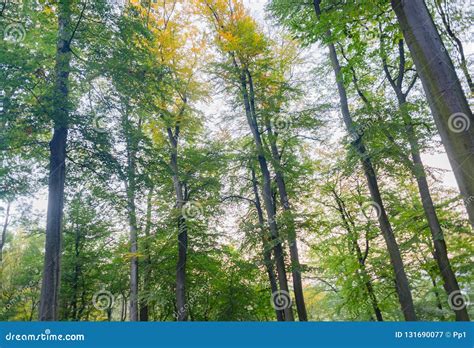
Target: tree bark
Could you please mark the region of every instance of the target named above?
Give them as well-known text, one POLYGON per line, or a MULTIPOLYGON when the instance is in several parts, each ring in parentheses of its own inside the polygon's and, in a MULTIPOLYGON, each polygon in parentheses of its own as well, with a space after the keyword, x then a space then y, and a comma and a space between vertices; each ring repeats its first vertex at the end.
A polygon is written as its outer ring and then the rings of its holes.
POLYGON ((48 321, 57 320, 60 279, 60 264, 62 232, 63 204, 64 199, 66 147, 67 143, 69 108, 69 77, 71 56, 69 27, 71 20, 71 0, 59 1, 58 8, 58 36, 55 63, 55 82, 53 94, 53 112, 54 130, 53 137, 49 145, 50 149, 50 159, 48 189, 49 187, 46 232, 44 266, 40 302, 39 321, 48 321))
POLYGON ((5 216, 4 223, 2 228, 2 232, 0 242, 0 262, 2 261, 2 257, 4 245, 5 245, 7 229, 9 224, 11 202, 8 201, 7 204, 5 212, 5 216))
MULTIPOLYGON (((150 245, 151 216, 152 205, 153 185, 149 190, 147 197, 147 210, 146 214, 145 237, 144 247, 145 261, 145 265, 143 271, 143 289, 146 294, 148 294, 150 289, 151 264, 150 245)), ((146 303, 142 300, 140 303, 140 321, 149 321, 149 311, 148 300, 146 303)))
MULTIPOLYGON (((352 143, 353 148, 360 157, 361 162, 367 181, 368 186, 373 203, 378 208, 378 222, 388 250, 392 267, 395 274, 396 289, 400 304, 405 320, 410 321, 415 321, 416 317, 410 288, 401 256, 399 247, 397 243, 390 223, 388 219, 380 192, 377 177, 371 161, 368 155, 364 143, 359 135, 352 143)), ((329 29, 326 34, 332 66, 335 74, 340 100, 343 119, 347 132, 352 135, 357 134, 354 127, 352 118, 349 109, 346 90, 342 81, 340 73, 341 69, 334 44, 330 42, 332 34, 329 29)), ((313 3, 318 20, 321 15, 320 4, 320 0, 313 0, 313 3)))
POLYGON ((74 271, 72 285, 72 305, 71 303, 72 318, 73 322, 78 320, 78 309, 77 311, 78 298, 79 278, 81 271, 81 266, 79 262, 81 236, 80 227, 76 225, 76 228, 74 228, 74 271))
POLYGON ((270 143, 273 161, 274 161, 275 174, 280 200, 284 210, 287 214, 288 222, 288 235, 292 272, 293 284, 298 316, 300 321, 308 321, 307 314, 304 298, 301 274, 301 268, 296 237, 296 232, 294 218, 292 209, 290 205, 283 172, 282 171, 279 151, 269 122, 267 122, 267 128, 269 132, 270 143))
MULTIPOLYGON (((262 190, 264 205, 272 239, 276 243, 274 248, 276 265, 280 289, 283 292, 289 293, 284 256, 282 245, 278 238, 278 228, 276 222, 272 195, 271 178, 257 122, 252 112, 248 91, 248 83, 245 71, 242 71, 240 78, 241 85, 240 87, 244 103, 246 117, 253 137, 257 152, 257 157, 263 180, 262 190)), ((285 321, 294 321, 291 304, 286 308, 284 308, 285 321)))
MULTIPOLYGON (((439 310, 443 310, 443 307, 441 301, 440 295, 437 289, 437 283, 436 279, 438 271, 435 266, 434 268, 427 269, 427 273, 431 280, 433 286, 433 290, 435 295, 436 301, 436 305, 439 310)), ((436 258, 436 257, 433 252, 433 257, 436 258)), ((427 261, 424 257, 425 261, 426 263, 427 261)))
MULTIPOLYGON (((332 191, 337 205, 337 209, 341 217, 341 219, 345 228, 348 233, 349 242, 351 243, 352 247, 356 252, 357 259, 362 280, 366 288, 367 295, 374 311, 377 321, 383 321, 383 317, 374 291, 372 282, 366 268, 365 262, 366 258, 363 253, 358 243, 357 238, 351 228, 348 221, 348 215, 346 212, 344 203, 334 189, 332 191)), ((368 255, 368 241, 367 243, 367 247, 365 255, 368 255)))
MULTIPOLYGON (((414 135, 412 123, 408 123, 407 126, 413 162, 413 171, 415 175, 423 207, 431 233, 435 252, 434 256, 443 279, 443 285, 448 295, 454 292, 459 292, 460 288, 453 270, 450 264, 443 232, 437 216, 430 192, 425 171, 414 135)), ((469 321, 469 316, 466 308, 454 310, 456 316, 456 320, 461 321, 469 321)), ((402 110, 405 102, 401 102, 400 107, 402 110)))
MULTIPOLYGON (((407 94, 402 91, 403 78, 405 73, 404 61, 405 63, 403 41, 401 40, 399 44, 399 49, 400 63, 397 80, 393 79, 385 61, 384 64, 384 71, 397 97, 399 109, 401 113, 410 147, 412 162, 410 168, 416 179, 421 201, 431 234, 435 252, 434 255, 444 282, 443 285, 448 295, 454 292, 459 292, 460 290, 455 274, 451 267, 443 234, 431 195, 424 166, 422 161, 417 138, 414 128, 412 120, 407 110, 407 94)), ((461 321, 468 321, 469 319, 467 308, 455 309, 456 320, 461 321)))
POLYGON ((187 321, 188 314, 188 310, 186 302, 186 268, 188 241, 188 234, 186 220, 183 214, 183 207, 185 203, 186 197, 184 197, 183 186, 179 178, 178 155, 179 126, 176 125, 174 135, 171 128, 167 128, 168 136, 171 146, 171 154, 170 165, 172 172, 172 176, 176 199, 176 208, 178 212, 178 257, 176 269, 176 293, 177 321, 187 321))
POLYGON ((136 209, 136 160, 137 142, 131 128, 132 124, 126 115, 125 128, 127 148, 127 179, 126 183, 127 203, 129 226, 129 231, 130 251, 131 255, 130 262, 130 321, 138 321, 139 317, 138 316, 139 311, 138 304, 138 287, 139 283, 138 266, 138 259, 137 255, 138 249, 138 231, 136 209))
MULTIPOLYGON (((239 66, 234 51, 228 52, 236 72, 239 74, 240 91, 244 104, 246 118, 253 137, 256 148, 258 162, 260 167, 263 179, 262 189, 263 199, 266 214, 272 240, 275 245, 274 248, 276 266, 280 291, 289 294, 286 273, 284 254, 281 242, 278 238, 278 227, 275 220, 274 203, 272 196, 271 179, 267 161, 265 155, 260 134, 258 127, 257 121, 253 116, 250 104, 247 86, 246 67, 239 66)), ((290 302, 288 307, 284 309, 285 321, 295 321, 290 302)), ((206 4, 215 18, 217 27, 224 28, 219 17, 210 4, 206 4)))
MULTIPOLYGON (((267 130, 269 134, 269 139, 271 150, 271 155, 275 172, 277 186, 280 199, 284 211, 286 212, 288 220, 288 240, 289 244, 292 275, 294 291, 298 317, 300 321, 307 321, 307 313, 305 305, 301 273, 301 267, 299 259, 295 225, 293 213, 289 200, 283 171, 281 167, 280 155, 278 147, 276 143, 276 134, 274 134, 269 120, 267 117, 265 120, 267 130)), ((255 99, 253 82, 252 77, 248 69, 246 71, 248 79, 250 103, 251 110, 253 114, 254 119, 256 119, 255 99)))
MULTIPOLYGON (((258 186, 254 168, 251 168, 252 182, 252 186, 254 194, 255 200, 255 205, 257 212, 259 224, 261 230, 263 251, 263 259, 268 276, 271 288, 271 296, 278 291, 278 287, 274 270, 274 263, 272 259, 271 252, 272 248, 268 246, 270 238, 266 238, 267 232, 265 228, 265 222, 258 190, 258 186)), ((282 310, 275 309, 276 315, 278 321, 284 321, 284 314, 282 310)))
POLYGON ((474 117, 469 106, 452 62, 444 46, 424 1, 420 0, 391 0, 391 4, 395 13, 418 72, 438 130, 444 145, 466 207, 471 224, 474 228, 474 117))

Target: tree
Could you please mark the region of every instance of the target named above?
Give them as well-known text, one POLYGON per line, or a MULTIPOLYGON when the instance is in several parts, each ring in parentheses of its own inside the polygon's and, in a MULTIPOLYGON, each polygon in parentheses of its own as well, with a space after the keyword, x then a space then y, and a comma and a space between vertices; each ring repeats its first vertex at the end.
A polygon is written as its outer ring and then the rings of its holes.
MULTIPOLYGON (((426 172, 421 157, 418 140, 414 128, 413 121, 409 114, 407 103, 407 95, 410 90, 409 86, 406 92, 402 90, 403 79, 406 72, 403 39, 398 42, 399 52, 399 63, 398 76, 397 80, 393 79, 386 61, 384 61, 384 70, 387 78, 397 97, 399 109, 403 119, 410 145, 411 155, 413 163, 410 166, 416 179, 421 200, 429 227, 431 231, 435 253, 434 257, 437 263, 443 279, 443 286, 448 294, 460 292, 458 283, 449 261, 446 243, 444 239, 443 233, 430 192, 426 172)), ((466 308, 454 308, 457 320, 470 320, 466 308)))
MULTIPOLYGON (((414 25, 415 14, 402 11, 427 6, 416 0, 397 9, 403 16, 398 18, 390 3, 377 0, 343 1, 271 0, 265 22, 240 0, 96 1, 75 1, 0 3, 1 48, 0 59, 0 320, 135 321, 271 321, 316 320, 375 321, 418 320, 429 321, 468 320, 473 314, 466 293, 474 278, 471 262, 474 242, 468 219, 458 190, 450 186, 446 173, 427 156, 444 154, 436 124, 450 117, 432 117, 419 74, 438 89, 442 77, 454 82, 455 74, 443 75, 453 54, 455 66, 470 84, 463 32, 469 21, 461 12, 461 2, 427 1, 433 20, 414 25), (436 41, 436 26, 448 50, 432 60, 443 64, 441 73, 422 59, 433 49, 416 43, 424 34, 436 41), (403 19, 409 30, 400 30, 403 19)), ((450 89, 449 103, 431 102, 445 113, 454 97, 450 89)))
POLYGON ((66 159, 66 150, 69 116, 69 79, 71 56, 70 46, 73 38, 71 25, 72 7, 71 1, 66 0, 59 3, 58 10, 58 30, 55 75, 55 84, 52 97, 52 114, 54 125, 53 137, 50 143, 49 187, 47 225, 46 230, 46 247, 43 276, 41 292, 40 311, 39 319, 43 321, 57 320, 60 279, 60 264, 62 229, 62 225, 66 159))
MULTIPOLYGON (((268 43, 261 33, 257 30, 255 23, 246 15, 241 3, 237 2, 228 5, 223 3, 216 4, 203 2, 202 7, 207 20, 212 24, 216 32, 216 41, 222 52, 227 58, 227 66, 224 66, 224 70, 229 79, 225 82, 234 87, 237 86, 238 97, 244 107, 246 119, 253 138, 258 161, 263 180, 262 187, 263 200, 272 239, 278 240, 279 236, 278 228, 275 217, 275 204, 272 194, 272 187, 269 165, 269 157, 266 153, 261 134, 257 112, 255 105, 255 97, 254 72, 258 74, 259 66, 252 61, 257 60, 263 64, 267 62, 268 43)), ((292 265, 293 280, 299 320, 306 320, 306 312, 303 295, 297 247, 296 238, 290 234, 290 250, 292 265)), ((274 246, 275 259, 280 287, 280 291, 289 294, 288 290, 282 245, 278 242, 274 246)), ((284 309, 285 315, 285 320, 294 320, 290 305, 284 309)), ((289 210, 288 198, 285 191, 280 191, 282 198, 282 204, 289 210)), ((279 171, 279 190, 284 189, 284 181, 279 171)))
POLYGON ((399 24, 416 66, 437 127, 447 153, 460 190, 464 200, 471 223, 474 227, 474 207, 470 203, 474 194, 474 181, 472 177, 474 170, 474 161, 472 157, 474 153, 474 130, 472 126, 474 118, 465 96, 454 67, 424 1, 423 0, 409 1, 394 0, 390 3, 397 16, 399 24))
MULTIPOLYGON (((372 203, 377 211, 380 228, 385 240, 396 279, 396 287, 399 298, 401 308, 405 316, 405 320, 416 320, 412 297, 399 247, 395 238, 392 227, 388 218, 379 187, 378 179, 370 158, 368 154, 361 135, 355 129, 354 122, 349 109, 347 92, 341 74, 341 67, 334 42, 334 38, 330 28, 325 27, 322 31, 324 36, 324 39, 329 49, 331 62, 335 76, 340 99, 340 105, 344 123, 348 134, 352 138, 351 145, 359 157, 365 175, 372 200, 372 203)), ((320 5, 320 1, 314 1, 313 6, 316 17, 319 21, 323 17, 320 5)), ((282 12, 277 6, 274 11, 284 19, 292 16, 284 8, 282 12)))

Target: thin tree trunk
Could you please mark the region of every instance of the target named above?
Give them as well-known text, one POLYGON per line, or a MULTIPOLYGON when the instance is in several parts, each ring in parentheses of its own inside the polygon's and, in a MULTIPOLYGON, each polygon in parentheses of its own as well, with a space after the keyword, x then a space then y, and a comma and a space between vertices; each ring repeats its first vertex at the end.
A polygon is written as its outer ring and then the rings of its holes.
POLYGON ((474 228, 474 180, 472 176, 474 172, 474 118, 469 106, 452 62, 444 46, 424 1, 420 0, 391 0, 392 7, 397 16, 398 21, 414 61, 432 112, 434 119, 448 156, 467 210, 471 224, 474 228))
MULTIPOLYGON (((256 120, 253 116, 250 104, 247 86, 248 82, 246 78, 245 72, 242 72, 241 79, 241 90, 244 103, 247 121, 253 137, 257 152, 257 156, 263 180, 262 190, 265 209, 272 239, 277 241, 274 248, 276 265, 280 289, 281 292, 289 293, 283 249, 280 241, 278 241, 278 229, 275 218, 274 207, 272 196, 271 179, 267 161, 265 157, 264 150, 260 134, 256 120)), ((284 308, 285 321, 294 321, 291 303, 284 308)))
MULTIPOLYGON (((385 61, 384 64, 384 71, 397 97, 399 109, 401 113, 409 142, 412 159, 413 163, 409 163, 410 167, 416 179, 421 201, 431 234, 435 252, 434 255, 443 279, 443 285, 448 295, 454 292, 459 292, 460 290, 455 274, 451 267, 448 255, 443 233, 434 205, 427 180, 426 172, 422 161, 417 138, 413 125, 413 122, 407 110, 407 93, 402 91, 402 87, 405 70, 404 62, 405 62, 403 41, 401 39, 399 46, 400 65, 398 71, 398 77, 396 82, 392 77, 385 61)), ((469 316, 466 307, 459 309, 454 309, 457 321, 469 321, 469 316)))
POLYGON ((127 300, 122 293, 121 302, 121 316, 120 318, 122 322, 125 321, 126 317, 127 305, 127 300))
POLYGON ((271 129, 271 125, 267 123, 269 133, 271 149, 275 170, 276 181, 278 189, 280 200, 284 210, 287 214, 288 222, 288 234, 289 244, 293 283, 298 316, 300 321, 308 321, 307 314, 304 298, 301 274, 301 268, 296 237, 296 231, 293 212, 290 204, 283 172, 282 173, 279 151, 275 142, 275 139, 271 129))
POLYGON ((50 149, 50 156, 48 205, 47 216, 44 266, 40 301, 39 320, 44 321, 57 320, 60 282, 60 264, 64 192, 65 180, 65 166, 69 110, 69 78, 71 54, 70 47, 71 35, 69 31, 71 19, 71 0, 59 1, 58 8, 58 35, 55 68, 55 84, 53 94, 53 112, 54 130, 53 137, 49 145, 50 149))
POLYGON ((77 322, 78 318, 78 313, 77 309, 78 299, 78 291, 80 271, 79 257, 80 253, 80 248, 79 250, 80 242, 80 233, 79 226, 76 225, 76 227, 74 230, 74 235, 75 239, 74 248, 75 253, 74 254, 75 258, 74 259, 74 270, 72 286, 72 305, 71 303, 72 311, 72 320, 77 322))
POLYGON ((7 231, 8 225, 9 225, 10 211, 11 202, 8 201, 7 204, 5 212, 5 216, 4 223, 2 229, 2 231, 0 243, 0 263, 2 260, 3 248, 5 244, 7 231))
MULTIPOLYGON (((150 247, 151 216, 152 204, 151 202, 153 193, 153 186, 149 190, 147 197, 147 210, 146 215, 145 238, 144 248, 145 260, 145 266, 143 272, 143 289, 146 295, 149 293, 150 283, 151 262, 150 247)), ((149 321, 149 310, 148 301, 141 300, 140 305, 140 321, 149 321)))
MULTIPOLYGON (((271 296, 278 291, 278 287, 274 270, 274 263, 272 259, 271 252, 272 249, 268 247, 269 238, 266 238, 267 232, 265 228, 265 222, 260 199, 255 171, 252 167, 251 170, 252 180, 252 184, 255 200, 255 205, 257 212, 259 224, 261 230, 263 251, 263 259, 269 279, 270 284, 271 288, 271 296)), ((282 310, 275 309, 276 315, 278 321, 284 321, 284 314, 282 310)))
MULTIPOLYGON (((405 320, 410 321, 416 320, 416 316, 411 293, 403 262, 401 256, 399 247, 397 243, 390 223, 388 219, 378 185, 377 177, 360 135, 357 139, 352 142, 353 147, 360 157, 366 179, 372 200, 378 211, 378 218, 380 229, 384 238, 390 258, 395 277, 396 289, 400 304, 405 320)), ((331 61, 336 78, 339 95, 340 97, 341 109, 346 129, 349 134, 356 134, 351 115, 349 109, 346 90, 341 79, 340 73, 341 69, 334 44, 331 43, 331 33, 329 30, 325 33, 330 43, 328 43, 331 61)), ((321 16, 320 5, 320 0, 313 0, 315 11, 318 18, 321 16)))
POLYGON ((432 272, 428 272, 430 278, 432 283, 435 296, 436 300, 437 308, 441 310, 443 309, 439 293, 437 289, 436 275, 431 273, 432 272))
MULTIPOLYGON (((284 178, 284 174, 281 167, 280 155, 276 141, 276 134, 274 134, 269 119, 266 117, 266 126, 269 133, 269 139, 274 167, 279 196, 284 211, 286 212, 288 220, 288 237, 290 253, 292 275, 295 298, 299 321, 307 321, 307 313, 304 298, 302 281, 301 276, 301 267, 299 259, 295 225, 293 212, 289 202, 289 197, 287 192, 286 185, 284 178)), ((252 76, 248 70, 246 72, 248 77, 250 104, 254 119, 256 119, 255 100, 252 76)))
MULTIPOLYGON (((244 67, 239 66, 235 57, 235 53, 231 51, 229 55, 232 60, 236 71, 240 73, 240 89, 244 103, 246 118, 253 137, 256 148, 257 156, 263 179, 262 190, 264 205, 271 236, 272 240, 275 244, 274 249, 276 266, 280 291, 289 294, 288 284, 285 265, 284 254, 281 242, 278 239, 278 227, 276 223, 274 209, 274 204, 272 196, 271 181, 270 174, 264 152, 261 137, 258 128, 257 120, 253 117, 247 88, 247 81, 244 67)), ((294 321, 294 318, 290 302, 284 310, 285 321, 294 321)), ((212 6, 208 5, 217 23, 218 27, 223 28, 219 18, 212 6)))
MULTIPOLYGON (((379 321, 383 321, 383 317, 380 309, 378 303, 369 274, 367 272, 365 262, 366 258, 362 252, 358 243, 357 238, 351 228, 351 227, 347 221, 349 217, 345 210, 344 203, 335 190, 332 190, 334 196, 338 207, 338 211, 341 217, 341 219, 345 228, 348 233, 348 237, 353 249, 356 251, 357 260, 359 265, 359 270, 367 292, 370 301, 378 322, 379 321)), ((368 243, 367 245, 366 256, 368 253, 368 243)))
POLYGON ((176 269, 176 297, 177 319, 179 321, 186 321, 188 316, 188 311, 186 303, 186 264, 187 258, 188 236, 186 221, 185 217, 183 215, 183 208, 185 201, 182 184, 179 178, 178 159, 178 150, 179 126, 176 126, 174 135, 170 127, 167 130, 169 139, 171 146, 171 155, 170 166, 172 170, 172 176, 176 199, 176 208, 178 212, 178 259, 176 269))
POLYGON ((127 140, 127 180, 126 184, 129 227, 129 231, 130 251, 131 255, 130 262, 130 321, 138 321, 139 317, 138 316, 139 311, 138 304, 138 287, 139 283, 138 274, 138 259, 137 255, 138 249, 138 233, 136 209, 136 151, 137 146, 134 133, 132 135, 131 124, 127 117, 125 128, 127 140))
POLYGON ((81 281, 82 286, 81 299, 81 306, 79 307, 77 317, 79 321, 80 317, 81 319, 86 306, 86 304, 85 297, 86 293, 84 281, 83 276, 82 278, 82 283, 81 281))
MULTIPOLYGON (((406 123, 408 137, 410 142, 411 153, 413 161, 413 171, 416 178, 420 196, 427 221, 430 229, 435 252, 434 256, 442 276, 443 280, 443 286, 448 295, 454 292, 459 292, 460 288, 453 270, 450 264, 443 232, 437 216, 430 192, 423 163, 421 157, 412 124, 411 119, 406 123)), ((469 321, 469 316, 466 307, 459 309, 453 309, 455 313, 457 321, 469 321)), ((405 102, 403 97, 399 105, 402 113, 405 111, 405 102)))

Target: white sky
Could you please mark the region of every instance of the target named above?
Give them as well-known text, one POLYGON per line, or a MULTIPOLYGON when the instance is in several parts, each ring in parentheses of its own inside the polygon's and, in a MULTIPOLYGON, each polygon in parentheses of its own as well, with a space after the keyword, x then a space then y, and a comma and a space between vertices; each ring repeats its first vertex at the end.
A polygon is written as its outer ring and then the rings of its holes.
MULTIPOLYGON (((448 158, 446 154, 443 149, 443 152, 438 154, 423 154, 422 157, 423 161, 426 166, 435 168, 443 170, 442 179, 443 183, 448 187, 457 188, 457 184, 449 162, 448 158)), ((249 8, 252 16, 263 26, 265 25, 265 13, 264 9, 268 1, 266 0, 243 0, 243 2, 247 8, 249 8)), ((472 55, 474 48, 474 43, 470 42, 467 46, 467 56, 472 55)))
MULTIPOLYGON (((444 152, 439 154, 424 154, 422 157, 426 166, 441 169, 443 170, 442 179, 443 182, 447 187, 458 188, 446 154, 444 152)), ((264 0, 243 0, 244 5, 250 10, 250 14, 263 26, 265 26, 265 18, 264 8, 267 2, 264 0)), ((32 200, 33 207, 35 211, 43 216, 46 216, 47 199, 47 191, 44 189, 39 192, 36 199, 32 200)), ((206 110, 202 110, 206 114, 220 110, 226 110, 226 108, 217 106, 224 101, 219 100, 214 103, 214 106, 207 105, 206 110)), ((467 52, 469 56, 474 52, 474 44, 471 43, 467 45, 467 52)), ((238 221, 228 221, 227 226, 223 228, 225 229, 229 228, 229 225, 233 225, 238 221)))

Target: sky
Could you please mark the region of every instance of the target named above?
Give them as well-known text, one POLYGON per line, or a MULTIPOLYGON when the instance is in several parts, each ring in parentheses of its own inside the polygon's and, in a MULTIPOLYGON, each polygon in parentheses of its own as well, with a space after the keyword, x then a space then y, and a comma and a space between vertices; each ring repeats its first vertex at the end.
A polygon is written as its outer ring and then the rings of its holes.
MULTIPOLYGON (((443 149, 441 149, 441 153, 433 154, 422 154, 422 160, 426 166, 441 169, 442 173, 441 175, 441 179, 444 184, 449 187, 456 188, 458 187, 447 156, 443 149)), ((243 0, 246 7, 250 9, 250 14, 261 24, 259 25, 265 26, 265 13, 264 9, 268 1, 264 0, 243 0)), ((472 42, 467 44, 467 56, 471 56, 474 52, 474 43, 472 42)))
MULTIPOLYGON (((442 170, 439 174, 443 184, 449 187, 457 189, 457 185, 447 157, 442 148, 438 154, 423 154, 422 157, 426 166, 442 170)), ((265 13, 264 8, 267 2, 264 0, 243 0, 244 4, 249 10, 250 14, 259 22, 262 27, 266 27, 265 18, 265 13)), ((42 214, 42 216, 46 216, 47 199, 47 190, 41 190, 38 194, 36 198, 32 200, 32 204, 35 211, 42 214)), ((205 114, 206 114, 220 110, 226 110, 226 108, 218 105, 224 101, 217 98, 213 107, 207 106, 207 110, 203 110, 205 114)), ((474 50, 474 43, 467 44, 467 50, 468 56, 473 54, 474 50)), ((222 228, 227 229, 230 225, 234 225, 235 221, 228 221, 227 226, 222 228)))

